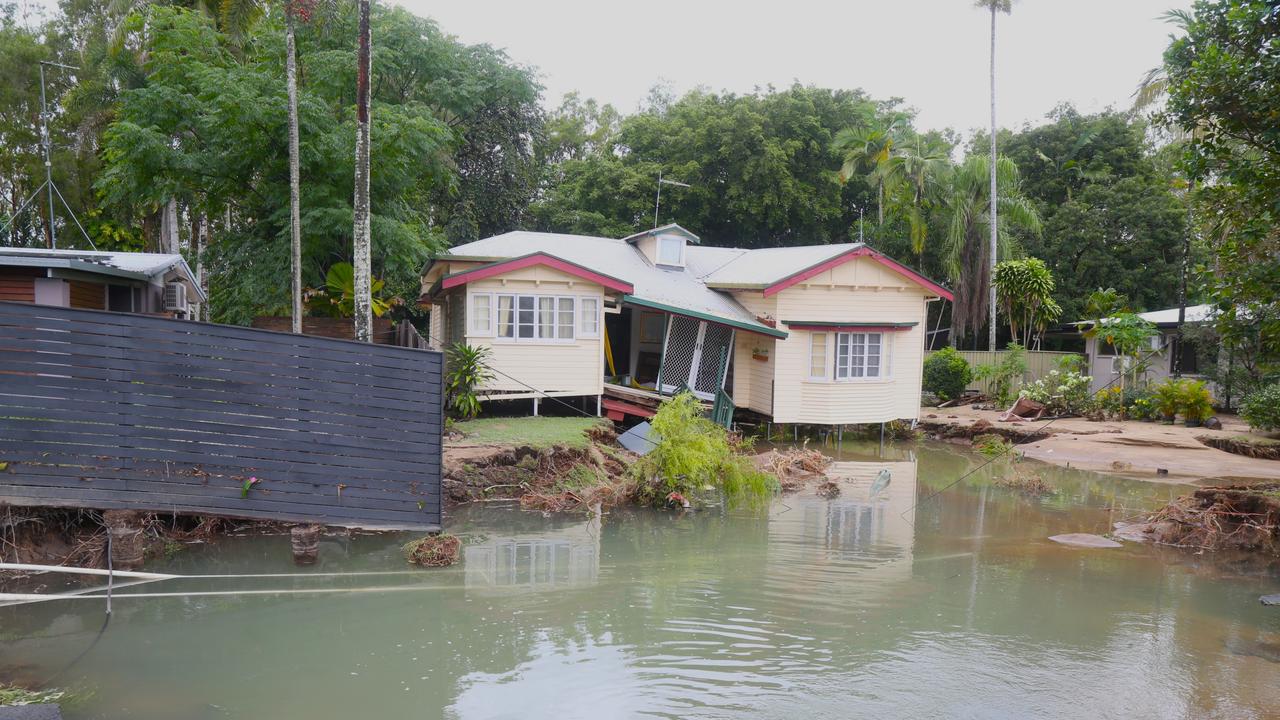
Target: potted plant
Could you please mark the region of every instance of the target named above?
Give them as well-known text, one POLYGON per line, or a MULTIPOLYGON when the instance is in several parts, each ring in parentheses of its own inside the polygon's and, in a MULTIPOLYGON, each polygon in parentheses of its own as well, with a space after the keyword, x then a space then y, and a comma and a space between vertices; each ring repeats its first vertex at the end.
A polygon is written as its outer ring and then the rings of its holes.
POLYGON ((752 359, 763 362, 767 362, 769 358, 769 350, 767 347, 759 346, 752 347, 752 359))
POLYGON ((1212 397, 1203 380, 1183 380, 1179 385, 1179 408, 1188 427, 1198 427, 1206 420, 1213 415, 1212 397))
POLYGON ((1179 387, 1177 382, 1172 379, 1168 379, 1156 387, 1153 394, 1153 404, 1156 413, 1164 424, 1172 424, 1179 407, 1179 387))

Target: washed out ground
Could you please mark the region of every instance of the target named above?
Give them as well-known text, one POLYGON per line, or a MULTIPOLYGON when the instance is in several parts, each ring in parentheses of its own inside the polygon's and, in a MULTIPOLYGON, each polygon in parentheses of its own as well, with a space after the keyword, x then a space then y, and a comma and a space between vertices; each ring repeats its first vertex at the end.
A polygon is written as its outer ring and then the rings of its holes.
POLYGON ((1234 416, 1219 416, 1223 423, 1221 430, 1133 421, 1094 421, 1084 418, 1011 422, 999 421, 1000 412, 965 406, 952 408, 926 408, 922 410, 921 429, 943 438, 976 434, 975 425, 983 432, 1000 434, 1010 439, 1025 457, 1067 467, 1113 473, 1158 482, 1195 482, 1202 484, 1280 480, 1280 461, 1242 455, 1210 447, 1200 438, 1248 438, 1252 443, 1265 445, 1269 438, 1251 433, 1247 425, 1234 416), (1019 442, 1026 437, 1034 438, 1029 442, 1019 442))

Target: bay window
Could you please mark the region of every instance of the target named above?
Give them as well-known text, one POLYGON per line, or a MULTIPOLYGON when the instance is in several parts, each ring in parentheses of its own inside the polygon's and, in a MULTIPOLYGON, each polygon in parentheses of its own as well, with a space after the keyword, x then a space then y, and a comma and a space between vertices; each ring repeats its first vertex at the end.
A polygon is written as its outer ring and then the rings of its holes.
POLYGON ((590 312, 594 320, 589 326, 584 319, 583 331, 598 332, 598 299, 566 296, 509 294, 477 294, 471 296, 471 327, 475 335, 490 335, 511 341, 537 342, 570 341, 576 338, 578 325, 578 303, 584 303, 583 312, 590 312), (589 310, 584 306, 589 299, 593 304, 589 310))
POLYGON ((849 381, 882 379, 888 377, 888 336, 878 332, 838 332, 834 333, 812 332, 810 336, 808 376, 810 380, 824 380, 849 381))

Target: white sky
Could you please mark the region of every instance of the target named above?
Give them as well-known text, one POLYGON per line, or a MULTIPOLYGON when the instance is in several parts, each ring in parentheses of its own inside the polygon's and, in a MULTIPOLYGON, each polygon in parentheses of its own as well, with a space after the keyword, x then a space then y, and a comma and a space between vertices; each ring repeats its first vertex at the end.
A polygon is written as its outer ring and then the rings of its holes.
MULTIPOLYGON (((575 90, 629 112, 635 110, 655 82, 667 80, 678 94, 698 86, 741 93, 770 84, 783 88, 794 81, 826 87, 862 88, 876 98, 899 97, 918 111, 918 128, 951 127, 964 132, 989 125, 988 83, 989 15, 966 0, 807 0, 711 2, 700 0, 648 0, 624 3, 611 0, 395 0, 416 14, 433 17, 447 32, 468 43, 487 43, 506 50, 513 60, 539 69, 548 108, 557 106, 563 93, 575 90)), ((1038 123, 1059 101, 1072 101, 1082 112, 1128 107, 1132 93, 1145 71, 1158 64, 1172 28, 1159 18, 1167 9, 1190 6, 1190 0, 1019 0, 1010 16, 998 16, 997 92, 999 124, 1005 128, 1038 123)))

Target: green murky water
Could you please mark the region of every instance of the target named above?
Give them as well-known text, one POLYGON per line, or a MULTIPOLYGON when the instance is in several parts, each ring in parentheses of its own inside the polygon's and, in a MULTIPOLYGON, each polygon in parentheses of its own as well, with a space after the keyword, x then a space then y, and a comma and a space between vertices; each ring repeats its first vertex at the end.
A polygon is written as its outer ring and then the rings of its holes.
MULTIPOLYGON (((682 514, 621 511, 603 518, 544 517, 506 507, 474 506, 453 514, 449 529, 468 538, 463 563, 450 569, 352 577, 182 579, 120 589, 110 624, 95 643, 104 616, 100 600, 65 600, 0 609, 0 671, 12 678, 46 678, 91 648, 56 680, 83 697, 65 711, 69 718, 311 718, 535 718, 693 717, 1262 718, 1280 714, 1280 611, 1259 606, 1258 595, 1280 591, 1280 576, 1202 556, 1132 545, 1116 550, 1072 550, 1044 539, 1061 532, 1104 532, 1113 521, 1174 497, 1184 489, 1044 467, 1039 470, 1059 489, 1055 495, 1033 500, 992 485, 988 470, 946 487, 979 460, 937 445, 889 451, 885 460, 848 453, 837 469, 844 491, 831 501, 804 494, 781 499, 765 517, 708 512, 682 514), (171 593, 334 588, 361 589, 347 594, 188 595, 129 600, 129 592, 171 593), (870 482, 887 466, 893 481, 879 497, 868 498, 870 482)), ((230 538, 176 555, 162 569, 181 574, 293 573, 286 537, 230 538)), ((316 572, 403 571, 399 537, 326 538, 316 572)))

